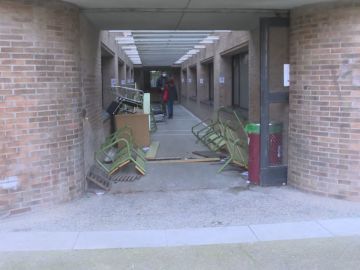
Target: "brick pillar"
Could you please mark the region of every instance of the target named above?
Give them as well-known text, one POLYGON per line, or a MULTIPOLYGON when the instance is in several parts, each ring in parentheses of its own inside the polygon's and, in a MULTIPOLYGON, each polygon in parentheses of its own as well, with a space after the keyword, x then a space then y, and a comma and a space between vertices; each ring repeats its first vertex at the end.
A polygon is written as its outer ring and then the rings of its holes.
POLYGON ((66 201, 82 194, 84 183, 83 131, 81 116, 81 101, 79 59, 79 10, 73 6, 60 1, 46 0, 23 1, 19 0, 0 1, 0 163, 0 214, 12 214, 27 211, 36 206, 49 204, 55 202, 66 201))
POLYGON ((360 4, 352 4, 325 4, 313 6, 308 6, 296 9, 291 12, 290 54, 292 74, 290 91, 289 164, 289 183, 304 190, 334 197, 360 201, 360 15, 360 4))

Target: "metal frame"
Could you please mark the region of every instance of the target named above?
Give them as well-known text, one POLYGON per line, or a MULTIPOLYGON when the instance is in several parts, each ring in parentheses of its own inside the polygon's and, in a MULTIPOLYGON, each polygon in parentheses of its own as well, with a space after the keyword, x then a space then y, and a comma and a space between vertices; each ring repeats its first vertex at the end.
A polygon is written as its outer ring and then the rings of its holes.
POLYGON ((271 92, 269 88, 269 31, 271 27, 289 27, 289 18, 262 18, 260 21, 260 41, 261 57, 260 55, 261 63, 261 103, 260 140, 260 186, 268 186, 281 185, 287 182, 287 165, 269 166, 269 124, 270 120, 269 113, 270 104, 275 103, 288 103, 289 97, 288 93, 271 92))

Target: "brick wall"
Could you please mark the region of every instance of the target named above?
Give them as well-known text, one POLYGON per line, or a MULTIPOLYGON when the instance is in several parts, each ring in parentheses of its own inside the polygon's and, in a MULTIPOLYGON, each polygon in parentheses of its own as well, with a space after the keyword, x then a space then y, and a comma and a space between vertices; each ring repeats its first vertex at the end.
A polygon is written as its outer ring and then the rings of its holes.
POLYGON ((79 20, 77 7, 54 1, 21 1, 0 1, 0 130, 0 214, 8 213, 11 208, 11 214, 27 211, 38 205, 51 203, 55 201, 66 201, 79 195, 83 190, 84 183, 83 178, 83 139, 81 115, 81 100, 79 62, 79 20))
POLYGON ((291 13, 290 54, 292 69, 292 84, 290 90, 290 110, 289 183, 299 188, 309 191, 334 197, 356 200, 360 200, 360 33, 360 4, 326 4, 295 9, 291 13))
POLYGON ((84 141, 84 153, 85 171, 87 173, 94 161, 94 153, 102 143, 104 138, 104 129, 102 117, 102 97, 101 74, 101 60, 100 37, 100 31, 95 28, 84 16, 80 16, 80 56, 81 60, 80 65, 81 70, 82 92, 82 102, 84 141))

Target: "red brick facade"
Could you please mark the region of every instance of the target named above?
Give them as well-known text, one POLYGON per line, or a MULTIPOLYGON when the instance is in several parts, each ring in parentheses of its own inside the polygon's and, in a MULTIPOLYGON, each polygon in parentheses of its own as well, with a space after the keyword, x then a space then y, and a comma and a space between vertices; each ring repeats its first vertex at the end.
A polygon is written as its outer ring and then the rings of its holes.
POLYGON ((81 114, 81 89, 79 59, 79 14, 76 7, 56 1, 24 1, 0 1, 0 156, 0 214, 9 213, 18 213, 30 210, 34 206, 72 199, 82 193, 84 185, 83 133, 81 114))
POLYGON ((332 4, 304 7, 291 11, 290 53, 292 73, 290 92, 289 167, 289 183, 301 189, 329 196, 354 200, 360 200, 360 15, 360 4, 350 4, 346 5, 332 4))

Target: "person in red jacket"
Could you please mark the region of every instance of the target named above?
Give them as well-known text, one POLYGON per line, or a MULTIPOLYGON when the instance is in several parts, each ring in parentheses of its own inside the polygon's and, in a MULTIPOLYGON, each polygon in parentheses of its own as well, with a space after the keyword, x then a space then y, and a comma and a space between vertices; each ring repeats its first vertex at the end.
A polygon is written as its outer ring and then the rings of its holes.
POLYGON ((177 98, 177 90, 174 81, 174 79, 170 79, 168 86, 168 99, 167 103, 168 109, 168 117, 169 119, 173 118, 173 106, 174 102, 177 98))

